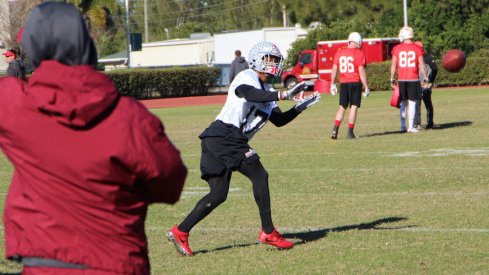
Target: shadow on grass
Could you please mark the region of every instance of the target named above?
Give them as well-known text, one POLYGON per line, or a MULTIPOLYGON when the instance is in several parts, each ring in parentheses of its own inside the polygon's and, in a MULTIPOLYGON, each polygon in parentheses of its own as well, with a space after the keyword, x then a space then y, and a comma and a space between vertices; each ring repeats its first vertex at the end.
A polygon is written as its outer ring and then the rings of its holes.
POLYGON ((368 137, 381 136, 395 134, 402 134, 406 132, 403 132, 399 130, 400 131, 387 131, 379 133, 370 133, 372 134, 361 135, 361 137, 368 137))
MULTIPOLYGON (((353 230, 394 230, 398 229, 414 227, 415 226, 389 227, 378 227, 383 224, 392 223, 407 220, 407 218, 403 217, 388 217, 382 219, 376 220, 372 222, 350 225, 343 226, 332 228, 328 228, 316 230, 309 230, 305 232, 287 233, 282 234, 284 238, 295 239, 300 239, 300 241, 295 243, 296 245, 305 244, 305 243, 318 240, 327 236, 328 233, 333 232, 341 232, 353 230)), ((224 246, 209 250, 204 250, 194 251, 194 254, 202 254, 214 252, 233 248, 246 247, 258 244, 260 243, 257 240, 256 242, 243 244, 237 244, 224 246)))
POLYGON ((459 122, 452 122, 448 123, 436 124, 435 125, 433 129, 434 130, 440 130, 450 128, 465 126, 469 126, 473 124, 472 121, 461 121, 459 122))
MULTIPOLYGON (((459 122, 454 122, 438 124, 435 124, 433 130, 441 130, 451 128, 466 126, 470 126, 474 123, 471 121, 461 121, 459 122)), ((388 131, 377 133, 373 133, 360 136, 362 137, 370 137, 387 135, 394 134, 399 134, 406 133, 399 130, 400 131, 388 131)))
POLYGON ((315 241, 322 238, 326 237, 327 234, 331 232, 341 232, 353 230, 393 230, 412 227, 413 226, 391 227, 379 227, 379 225, 407 220, 407 218, 401 217, 388 217, 371 222, 351 225, 342 226, 333 228, 328 228, 316 230, 306 231, 308 232, 287 233, 283 234, 283 238, 300 239, 301 241, 295 243, 297 244, 303 244, 307 242, 315 241))

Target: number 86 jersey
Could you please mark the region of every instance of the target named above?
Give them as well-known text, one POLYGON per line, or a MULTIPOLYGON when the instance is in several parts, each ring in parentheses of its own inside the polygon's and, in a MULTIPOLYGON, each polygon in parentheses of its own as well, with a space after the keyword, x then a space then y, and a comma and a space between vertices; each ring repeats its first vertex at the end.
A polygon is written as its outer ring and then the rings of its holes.
POLYGON ((334 63, 338 68, 340 79, 340 83, 345 83, 360 82, 360 77, 358 67, 361 66, 366 66, 366 61, 365 54, 361 50, 354 48, 342 48, 335 54, 334 59, 334 63))

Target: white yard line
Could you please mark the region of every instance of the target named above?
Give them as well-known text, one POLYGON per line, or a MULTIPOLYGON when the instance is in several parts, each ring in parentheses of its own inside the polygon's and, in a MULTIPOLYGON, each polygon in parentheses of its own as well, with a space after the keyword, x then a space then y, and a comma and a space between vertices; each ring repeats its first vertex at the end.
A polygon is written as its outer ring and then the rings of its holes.
MULTIPOLYGON (((380 151, 369 151, 355 152, 356 155, 371 155, 391 157, 441 157, 454 155, 473 156, 489 156, 489 148, 485 147, 486 148, 446 148, 430 149, 426 151, 408 151, 402 152, 380 151)), ((301 152, 300 155, 330 155, 334 156, 339 155, 343 156, 345 153, 337 152, 330 152, 327 151, 323 152, 301 152)), ((275 152, 273 153, 268 153, 265 155, 289 155, 293 154, 297 155, 297 151, 296 153, 285 152, 287 153, 279 152, 275 152)), ((198 157, 201 155, 195 154, 184 154, 185 157, 198 157)))
MULTIPOLYGON (((379 228, 373 227, 370 229, 364 229, 367 230, 375 230, 396 231, 400 231, 414 233, 424 232, 431 233, 489 233, 489 228, 444 228, 422 227, 415 227, 395 228, 383 227, 379 224, 379 228)), ((277 227, 282 233, 303 233, 319 231, 336 232, 346 231, 349 229, 342 229, 343 227, 347 227, 351 226, 353 228, 350 230, 355 230, 353 225, 347 225, 345 226, 339 226, 334 228, 314 227, 277 227)), ((210 232, 251 232, 260 231, 259 227, 248 227, 250 228, 242 227, 233 227, 229 228, 219 227, 214 228, 212 227, 203 227, 197 226, 191 231, 210 232)), ((164 230, 164 228, 151 226, 153 227, 146 227, 147 230, 154 231, 159 231, 164 230)))
MULTIPOLYGON (((451 192, 447 191, 443 192, 432 192, 393 192, 371 193, 307 193, 301 192, 285 193, 286 196, 298 196, 302 197, 306 196, 335 197, 339 196, 354 197, 365 197, 404 196, 409 197, 430 196, 428 197, 437 196, 489 196, 489 191, 479 191, 467 192, 455 191, 451 192)), ((248 196, 253 191, 243 191, 239 188, 230 188, 230 196, 248 196)), ((208 188, 201 191, 185 191, 182 193, 182 197, 190 197, 198 195, 207 194, 208 192, 208 188)), ((275 193, 278 196, 284 193, 275 193)))
MULTIPOLYGON (((421 227, 391 228, 379 226, 379 228, 372 227, 371 229, 364 229, 367 230, 404 231, 404 232, 417 233, 421 232, 434 233, 489 233, 489 228, 443 228, 421 227)), ((346 227, 344 226, 338 226, 337 228, 311 227, 279 227, 278 229, 283 233, 304 233, 318 231, 335 232, 339 232, 348 230, 349 229, 342 230, 341 228, 346 227)), ((197 226, 191 231, 210 232, 253 232, 261 230, 259 227, 235 227, 231 228, 217 227, 205 227, 197 226)), ((167 229, 162 227, 151 226, 146 228, 146 230, 151 231, 164 231, 167 229)), ((0 224, 0 230, 4 231, 4 226, 0 224)), ((352 226, 352 230, 354 230, 354 225, 346 225, 347 227, 352 226)))
MULTIPOLYGON (((399 171, 407 167, 388 167, 366 168, 322 168, 300 167, 296 167, 294 168, 266 168, 267 171, 283 171, 298 172, 305 171, 328 172, 357 172, 378 171, 376 170, 383 171, 399 171)), ((463 171, 480 170, 488 170, 489 166, 483 166, 477 167, 473 166, 469 167, 464 167, 458 166, 460 167, 415 167, 416 170, 435 171, 448 171, 459 170, 463 171)), ((189 172, 196 173, 200 173, 200 170, 196 169, 188 169, 189 172)))
MULTIPOLYGON (((305 193, 301 192, 285 193, 276 192, 271 196, 278 196, 282 195, 287 196, 298 196, 302 197, 307 196, 311 196, 318 197, 316 196, 327 197, 336 197, 340 196, 351 197, 365 197, 404 196, 408 197, 421 196, 489 196, 489 191, 464 192, 456 191, 451 192, 394 192, 372 193, 305 193)), ((181 198, 187 198, 201 196, 208 194, 208 188, 203 188, 198 191, 194 191, 190 188, 182 192, 181 198)), ((229 192, 229 196, 249 196, 253 191, 243 191, 239 188, 230 188, 229 192)), ((4 196, 8 193, 0 193, 0 196, 4 196)))

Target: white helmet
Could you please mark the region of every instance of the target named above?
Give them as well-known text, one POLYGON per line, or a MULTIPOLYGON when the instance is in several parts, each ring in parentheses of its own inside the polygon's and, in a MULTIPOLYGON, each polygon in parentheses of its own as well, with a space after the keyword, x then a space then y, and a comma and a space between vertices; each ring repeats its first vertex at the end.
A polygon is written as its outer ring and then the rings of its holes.
POLYGON ((356 47, 361 48, 362 46, 362 38, 360 34, 361 33, 355 32, 351 32, 353 33, 350 33, 348 38, 348 42, 353 42, 357 43, 358 46, 356 47))
POLYGON ((414 38, 414 33, 412 28, 407 26, 403 27, 402 27, 399 33, 399 37, 401 42, 402 42, 407 39, 411 39, 414 38))
POLYGON ((276 45, 271 42, 267 41, 263 41, 254 45, 250 51, 248 57, 248 61, 250 68, 258 72, 270 74, 274 76, 277 76, 281 74, 283 67, 283 57, 280 51, 276 45), (271 59, 268 57, 275 57, 279 61, 271 59))

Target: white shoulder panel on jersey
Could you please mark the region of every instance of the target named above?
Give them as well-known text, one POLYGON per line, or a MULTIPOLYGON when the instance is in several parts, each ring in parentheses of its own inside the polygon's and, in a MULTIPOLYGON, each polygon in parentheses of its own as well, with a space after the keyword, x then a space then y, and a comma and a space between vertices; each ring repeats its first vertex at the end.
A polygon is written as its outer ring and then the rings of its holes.
MULTIPOLYGON (((258 89, 262 89, 257 73, 250 68, 239 73, 232 82, 229 88, 226 101, 221 111, 215 119, 219 120, 227 124, 231 124, 241 129, 248 138, 250 140, 256 132, 264 126, 268 119, 272 111, 277 105, 276 101, 264 103, 247 102, 244 98, 238 98, 235 92, 236 88, 244 84, 252 86, 258 89)), ((269 85, 265 84, 264 87, 266 91, 275 91, 269 85)))

